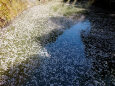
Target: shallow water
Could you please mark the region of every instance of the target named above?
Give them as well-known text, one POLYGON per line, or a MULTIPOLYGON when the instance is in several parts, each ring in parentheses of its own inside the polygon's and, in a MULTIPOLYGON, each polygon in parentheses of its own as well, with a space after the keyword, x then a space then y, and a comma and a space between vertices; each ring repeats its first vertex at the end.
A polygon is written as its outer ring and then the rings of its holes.
POLYGON ((81 34, 82 31, 86 31, 84 33, 86 36, 90 30, 91 26, 90 27, 90 22, 87 20, 83 21, 82 21, 74 25, 69 29, 65 30, 63 34, 59 36, 58 37, 56 41, 52 43, 48 43, 44 48, 46 49, 42 51, 46 53, 48 53, 47 54, 44 59, 40 66, 36 71, 36 72, 32 78, 26 84, 26 85, 31 86, 86 86, 84 85, 88 86, 87 81, 88 81, 87 74, 91 66, 91 64, 90 60, 86 58, 84 51, 85 52, 84 48, 85 49, 84 45, 82 41, 81 34))

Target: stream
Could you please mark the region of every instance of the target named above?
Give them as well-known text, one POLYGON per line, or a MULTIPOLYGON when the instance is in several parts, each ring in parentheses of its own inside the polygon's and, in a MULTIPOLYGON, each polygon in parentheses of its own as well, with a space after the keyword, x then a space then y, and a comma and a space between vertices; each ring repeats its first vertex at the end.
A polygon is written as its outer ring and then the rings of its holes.
POLYGON ((90 59, 86 58, 85 53, 85 47, 82 41, 81 34, 82 31, 84 31, 84 34, 87 35, 91 28, 89 20, 83 20, 85 21, 81 21, 74 25, 70 28, 65 30, 63 33, 64 34, 59 35, 55 42, 50 43, 46 44, 44 52, 48 53, 47 54, 43 61, 38 69, 36 69, 36 73, 34 75, 26 84, 26 86, 92 86, 90 82, 88 85, 87 80, 88 82, 87 74, 91 67, 91 63, 90 59))

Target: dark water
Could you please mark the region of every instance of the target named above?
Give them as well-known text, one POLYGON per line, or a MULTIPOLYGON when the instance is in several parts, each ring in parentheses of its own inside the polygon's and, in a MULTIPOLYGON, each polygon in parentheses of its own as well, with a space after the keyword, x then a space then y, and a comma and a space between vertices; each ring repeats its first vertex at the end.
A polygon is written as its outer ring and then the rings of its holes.
POLYGON ((85 48, 83 43, 82 40, 81 36, 81 32, 84 31, 84 34, 87 35, 90 30, 91 26, 90 27, 90 22, 87 20, 83 21, 82 21, 74 25, 69 29, 65 30, 63 34, 59 36, 58 37, 56 41, 52 43, 50 43, 45 46, 45 50, 42 50, 47 54, 44 59, 40 66, 36 71, 36 72, 32 78, 25 84, 28 86, 92 86, 91 83, 88 83, 88 77, 87 77, 89 69, 90 69, 91 65, 91 64, 90 60, 86 58, 84 51, 85 51, 84 48, 85 48))

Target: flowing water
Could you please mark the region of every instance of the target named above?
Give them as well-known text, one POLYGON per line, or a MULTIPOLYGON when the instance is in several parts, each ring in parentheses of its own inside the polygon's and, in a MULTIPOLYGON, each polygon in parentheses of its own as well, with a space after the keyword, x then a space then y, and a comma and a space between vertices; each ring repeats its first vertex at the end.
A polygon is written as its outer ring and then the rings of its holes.
POLYGON ((44 52, 47 52, 48 55, 44 59, 40 66, 36 71, 36 72, 32 78, 32 79, 27 82, 26 85, 29 86, 86 86, 84 85, 88 86, 90 85, 86 85, 87 79, 88 81, 87 74, 91 66, 91 63, 89 59, 87 58, 86 57, 84 51, 85 53, 85 47, 82 41, 81 34, 82 31, 84 31, 84 34, 87 35, 90 30, 91 26, 90 27, 90 22, 87 20, 84 21, 81 21, 74 25, 69 29, 65 30, 62 35, 58 36, 58 37, 55 42, 46 44, 44 52))

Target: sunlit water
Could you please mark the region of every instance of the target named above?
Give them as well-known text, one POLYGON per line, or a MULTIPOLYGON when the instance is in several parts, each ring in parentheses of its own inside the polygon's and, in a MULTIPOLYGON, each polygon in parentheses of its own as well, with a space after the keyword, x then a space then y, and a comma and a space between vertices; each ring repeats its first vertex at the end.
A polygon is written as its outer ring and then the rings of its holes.
POLYGON ((87 83, 87 74, 91 66, 90 61, 91 60, 87 59, 84 52, 85 52, 85 48, 83 42, 82 43, 81 33, 82 31, 86 31, 84 33, 86 36, 87 34, 90 30, 90 22, 87 20, 83 21, 82 21, 76 24, 69 29, 65 30, 63 34, 59 36, 58 37, 56 41, 52 43, 47 44, 45 47, 45 53, 47 50, 47 54, 40 66, 36 71, 36 72, 32 78, 32 79, 27 82, 26 85, 29 86, 85 86, 87 83))

